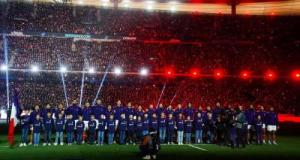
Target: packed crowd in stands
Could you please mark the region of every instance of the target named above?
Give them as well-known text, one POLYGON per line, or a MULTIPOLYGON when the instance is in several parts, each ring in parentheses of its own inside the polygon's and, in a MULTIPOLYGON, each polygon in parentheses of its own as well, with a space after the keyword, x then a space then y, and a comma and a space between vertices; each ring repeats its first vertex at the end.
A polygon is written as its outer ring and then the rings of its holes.
POLYGON ((225 40, 238 38, 240 40, 245 40, 252 39, 264 41, 277 40, 295 39, 295 36, 289 37, 291 32, 296 32, 299 26, 298 20, 292 17, 260 16, 249 16, 233 17, 220 14, 215 16, 206 16, 199 13, 178 13, 174 14, 167 12, 150 12, 139 10, 121 10, 101 9, 93 7, 83 7, 69 6, 54 4, 50 5, 40 4, 26 4, 13 2, 11 3, 0 3, 2 9, 0 13, 1 28, 16 31, 31 31, 54 32, 66 33, 93 34, 105 36, 128 36, 139 37, 145 39, 166 39, 205 40, 220 39, 225 40), (282 28, 286 28, 289 23, 287 31, 282 28))
MULTIPOLYGON (((130 36, 137 37, 141 41, 99 42, 92 42, 70 38, 28 37, 7 36, 9 58, 9 67, 17 69, 29 69, 31 65, 36 64, 42 69, 59 69, 60 64, 66 65, 69 70, 82 70, 92 66, 98 71, 104 71, 108 68, 119 66, 125 71, 138 72, 141 67, 147 67, 154 73, 163 72, 166 65, 174 68, 176 73, 186 73, 195 66, 201 69, 201 73, 210 74, 217 68, 225 68, 230 75, 238 75, 241 70, 246 69, 252 70, 255 74, 262 75, 264 71, 270 68, 277 71, 280 76, 288 76, 289 72, 299 64, 299 40, 294 35, 299 27, 299 22, 290 17, 268 17, 252 16, 234 17, 222 15, 200 15, 196 13, 173 14, 165 12, 154 12, 101 9, 90 7, 76 7, 38 4, 34 5, 10 3, 10 5, 1 3, 0 26, 1 30, 90 34, 105 36, 130 36), (169 40, 172 39, 179 39, 183 41, 197 41, 197 44, 159 44, 145 43, 146 40, 169 40)), ((124 75, 120 77, 108 76, 104 83, 99 96, 107 104, 114 104, 116 99, 146 107, 151 103, 156 105, 166 83, 160 102, 174 105, 178 103, 186 104, 191 101, 194 106, 212 106, 217 101, 221 102, 226 105, 251 104, 262 104, 268 106, 272 106, 281 113, 296 113, 299 105, 299 87, 290 80, 284 78, 272 83, 256 80, 244 80, 227 78, 219 81, 204 78, 198 80, 187 78, 177 78, 167 79, 163 77, 150 77, 144 78, 124 75)), ((53 73, 33 73, 10 72, 10 92, 12 97, 15 89, 19 92, 21 105, 27 109, 37 104, 51 103, 53 107, 61 103, 66 104, 61 75, 53 73)), ((85 75, 85 80, 82 103, 88 101, 93 103, 103 75, 85 75)), ((73 99, 79 99, 82 74, 64 74, 68 104, 73 99)), ((6 99, 5 75, 2 71, 0 83, 0 106, 5 106, 6 99)), ((0 42, 0 53, 4 53, 2 36, 0 42)), ((0 64, 4 63, 4 54, 0 54, 0 64)))

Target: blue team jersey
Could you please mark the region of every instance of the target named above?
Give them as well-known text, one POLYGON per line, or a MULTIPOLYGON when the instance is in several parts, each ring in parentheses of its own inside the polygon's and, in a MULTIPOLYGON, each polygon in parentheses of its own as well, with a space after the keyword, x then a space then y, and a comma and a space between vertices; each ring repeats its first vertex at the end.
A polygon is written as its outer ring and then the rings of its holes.
POLYGON ((88 122, 88 128, 90 132, 92 132, 96 131, 97 124, 96 120, 92 120, 88 122))
POLYGON ((179 114, 183 114, 183 109, 181 107, 180 109, 176 109, 174 113, 175 118, 178 119, 179 114))
POLYGON ((217 107, 213 109, 212 116, 212 118, 215 122, 216 121, 218 116, 221 114, 222 110, 221 108, 217 107))
POLYGON ((90 118, 92 112, 91 108, 84 107, 82 110, 82 116, 84 121, 89 121, 90 119, 90 118))
POLYGON ((64 109, 56 109, 54 113, 55 115, 56 120, 57 119, 60 117, 58 115, 61 113, 63 116, 64 119, 65 117, 64 109))
POLYGON ((256 113, 256 117, 259 116, 261 116, 261 119, 264 124, 266 124, 266 120, 267 112, 263 111, 259 110, 261 111, 257 111, 256 113))
POLYGON ((128 120, 130 115, 135 116, 136 114, 136 110, 133 108, 127 108, 125 111, 126 119, 128 120))
POLYGON ((138 132, 141 132, 143 129, 143 121, 137 121, 136 128, 138 132))
POLYGON ((52 118, 48 118, 48 117, 44 119, 43 118, 43 123, 45 130, 49 130, 47 131, 52 130, 52 126, 54 125, 54 122, 52 118))
POLYGON ((195 118, 194 123, 195 129, 198 130, 202 130, 204 125, 204 121, 203 118, 195 118))
POLYGON ((258 133, 262 133, 263 122, 260 120, 261 121, 256 121, 255 126, 255 131, 258 133))
POLYGON ((121 118, 121 114, 123 114, 125 110, 125 107, 121 106, 116 106, 113 108, 114 114, 114 116, 116 120, 119 120, 121 118))
POLYGON ((24 115, 20 117, 21 127, 23 128, 27 128, 28 129, 30 125, 30 115, 24 115))
POLYGON ((191 133, 192 131, 192 125, 193 127, 192 122, 191 120, 186 120, 185 123, 185 132, 187 133, 191 133))
POLYGON ((193 119, 194 113, 194 109, 191 107, 187 107, 186 109, 185 107, 184 113, 185 117, 190 116, 191 118, 192 119, 193 119))
POLYGON ((75 127, 75 121, 71 119, 68 119, 66 122, 65 127, 66 125, 66 132, 73 132, 75 127))
POLYGON ((104 114, 105 114, 106 118, 108 119, 110 115, 114 115, 114 111, 112 110, 106 110, 104 114))
POLYGON ((152 118, 150 122, 150 128, 155 131, 158 129, 158 122, 157 118, 152 118))
POLYGON ((102 119, 101 118, 98 122, 98 130, 101 131, 105 131, 106 123, 106 121, 102 119))
POLYGON ((268 125, 277 125, 278 123, 278 118, 277 113, 273 112, 268 112, 266 116, 266 120, 267 118, 266 123, 268 125))
POLYGON ((246 119, 248 123, 248 124, 253 125, 255 124, 256 114, 255 110, 250 108, 251 109, 248 109, 245 113, 246 119))
POLYGON ((40 113, 39 109, 38 111, 35 110, 31 112, 30 115, 30 123, 33 124, 36 120, 36 115, 40 114, 40 113))
POLYGON ((144 112, 142 111, 137 111, 136 114, 137 117, 143 117, 144 116, 144 112))
POLYGON ((114 133, 115 131, 115 121, 113 120, 108 120, 107 125, 109 134, 110 133, 114 133))
POLYGON ((36 133, 40 133, 42 126, 42 121, 40 120, 35 120, 33 124, 33 132, 36 133))
POLYGON ((173 116, 174 112, 173 109, 167 109, 166 108, 165 113, 168 117, 169 114, 172 114, 173 116))
POLYGON ((175 127, 175 123, 174 119, 168 119, 167 122, 167 127, 169 131, 173 131, 175 127))
POLYGON ((77 133, 83 133, 85 126, 84 122, 82 121, 77 121, 76 125, 76 129, 77 133))
POLYGON ((128 123, 128 127, 127 125, 128 131, 134 132, 135 130, 135 120, 129 120, 128 123))
POLYGON ((78 117, 81 113, 81 108, 80 107, 76 105, 71 105, 73 106, 69 106, 66 111, 67 113, 65 114, 71 114, 73 118, 73 120, 79 119, 78 118, 78 117))
POLYGON ((43 119, 47 118, 47 113, 50 112, 51 114, 51 118, 53 113, 54 113, 54 109, 49 108, 51 109, 45 108, 43 109, 41 109, 41 115, 43 118, 43 119))
POLYGON ((91 110, 92 110, 92 114, 94 114, 96 120, 97 118, 99 120, 100 119, 100 115, 105 113, 105 108, 104 110, 105 107, 101 105, 96 105, 94 106, 93 106, 91 110))
POLYGON ((143 122, 143 130, 149 130, 149 121, 150 123, 149 119, 144 119, 143 122))
POLYGON ((161 117, 161 113, 164 113, 165 111, 165 109, 163 108, 157 108, 156 111, 157 116, 160 117, 161 117))
POLYGON ((180 120, 177 120, 176 125, 178 131, 184 131, 184 121, 182 119, 178 119, 180 120))
POLYGON ((147 111, 148 117, 149 115, 151 120, 153 113, 155 113, 155 110, 153 109, 148 109, 148 113, 147 111))
POLYGON ((164 128, 166 127, 166 119, 164 118, 162 119, 160 119, 159 122, 159 127, 164 128))
POLYGON ((64 128, 64 119, 56 119, 55 126, 57 132, 63 132, 64 128))
POLYGON ((121 119, 119 122, 119 130, 121 131, 125 131, 127 128, 127 123, 126 119, 121 119))

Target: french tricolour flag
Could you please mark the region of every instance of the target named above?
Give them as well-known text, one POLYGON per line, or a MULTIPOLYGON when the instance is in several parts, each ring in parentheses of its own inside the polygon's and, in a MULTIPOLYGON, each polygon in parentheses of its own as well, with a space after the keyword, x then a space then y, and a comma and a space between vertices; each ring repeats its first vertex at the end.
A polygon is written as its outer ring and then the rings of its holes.
POLYGON ((8 141, 11 146, 13 146, 14 142, 14 131, 17 124, 19 118, 20 112, 21 111, 18 99, 18 96, 16 92, 15 93, 13 101, 11 108, 11 110, 9 118, 9 122, 8 137, 8 141))

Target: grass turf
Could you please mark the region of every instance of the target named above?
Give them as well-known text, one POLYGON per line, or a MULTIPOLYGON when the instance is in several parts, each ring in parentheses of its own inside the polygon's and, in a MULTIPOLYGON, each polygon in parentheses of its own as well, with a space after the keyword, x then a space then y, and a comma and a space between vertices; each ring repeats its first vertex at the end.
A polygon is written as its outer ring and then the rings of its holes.
MULTIPOLYGON (((249 145, 244 149, 233 149, 226 147, 222 147, 215 145, 210 145, 202 144, 190 146, 188 145, 179 146, 175 145, 163 145, 158 155, 158 159, 169 160, 186 159, 184 160, 199 159, 205 159, 209 160, 214 159, 268 159, 300 159, 300 137, 289 137, 285 136, 278 139, 279 146, 269 145, 264 145, 260 146, 254 145, 249 145), (205 149, 206 151, 200 150, 199 148, 205 149)), ((2 135, 0 137, 0 160, 48 160, 52 159, 59 160, 121 160, 131 160, 140 159, 138 147, 130 145, 105 145, 101 147, 94 145, 90 145, 86 144, 82 145, 64 146, 43 146, 35 147, 31 146, 25 147, 16 147, 10 148, 7 143, 6 136, 2 135)))

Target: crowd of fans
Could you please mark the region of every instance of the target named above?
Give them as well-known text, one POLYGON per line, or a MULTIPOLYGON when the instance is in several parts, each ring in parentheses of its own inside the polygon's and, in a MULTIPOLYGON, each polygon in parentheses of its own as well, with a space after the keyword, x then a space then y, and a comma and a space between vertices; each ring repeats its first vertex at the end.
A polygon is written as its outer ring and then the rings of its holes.
POLYGON ((299 27, 299 22, 297 18, 289 17, 285 17, 267 16, 263 17, 257 16, 249 16, 233 17, 220 14, 215 16, 206 16, 199 13, 183 13, 155 12, 151 12, 139 10, 123 10, 101 9, 93 7, 85 7, 58 5, 59 4, 46 5, 41 3, 37 4, 30 4, 11 2, 13 3, 1 3, 0 21, 2 29, 21 31, 32 31, 55 32, 68 33, 91 34, 106 36, 130 36, 139 37, 145 39, 164 39, 205 40, 220 39, 224 40, 233 39, 245 40, 252 39, 265 41, 276 40, 297 39, 293 35, 291 38, 289 33, 296 32, 299 27), (282 29, 288 27, 288 30, 282 29))
MULTIPOLYGON (((210 74, 217 68, 224 68, 231 75, 239 75, 240 70, 247 69, 251 70, 256 74, 261 75, 269 68, 275 70, 283 77, 288 75, 290 71, 298 65, 300 46, 296 35, 299 22, 292 17, 260 17, 255 16, 235 17, 219 15, 211 16, 200 15, 196 13, 173 14, 165 12, 148 12, 136 10, 114 10, 89 7, 78 7, 36 4, 34 5, 14 3, 5 4, 1 2, 0 24, 1 30, 22 31, 74 33, 83 34, 92 34, 104 36, 134 36, 141 40, 135 41, 104 42, 77 40, 71 38, 27 37, 7 36, 9 67, 16 69, 29 69, 31 65, 36 64, 42 69, 51 70, 58 70, 61 64, 66 66, 70 70, 85 70, 89 67, 93 67, 98 71, 112 70, 114 66, 120 66, 124 71, 138 72, 141 67, 147 67, 154 73, 164 72, 165 67, 173 67, 176 73, 187 73, 193 67, 201 68, 201 73, 210 74), (200 43, 183 44, 145 43, 146 40, 169 40, 172 39, 179 39, 183 41, 195 41, 200 43)), ((105 80, 99 96, 107 103, 113 104, 118 99, 146 107, 151 103, 156 105, 159 101, 166 104, 188 103, 192 102, 195 107, 213 105, 217 100, 227 105, 248 104, 261 104, 274 107, 279 111, 285 113, 295 113, 300 102, 299 89, 292 81, 281 77, 278 81, 270 83, 259 80, 250 80, 244 81, 232 78, 216 81, 211 78, 198 80, 187 78, 181 78, 149 77, 145 78, 124 75, 119 77, 109 75, 105 80)), ((19 93, 20 100, 23 107, 32 107, 36 104, 52 103, 53 107, 61 103, 66 104, 61 74, 55 73, 32 73, 10 72, 10 92, 12 97, 16 89, 19 93)), ((93 102, 102 79, 104 75, 85 75, 85 81, 83 89, 82 104, 86 101, 93 102)), ((79 99, 82 74, 69 74, 63 74, 66 85, 66 93, 69 104, 72 99, 79 99)), ((5 77, 2 71, 0 82, 0 106, 6 106, 6 96, 5 77)), ((0 53, 4 52, 2 36, 0 42, 0 53)), ((0 54, 0 64, 4 63, 4 54, 0 54)))

